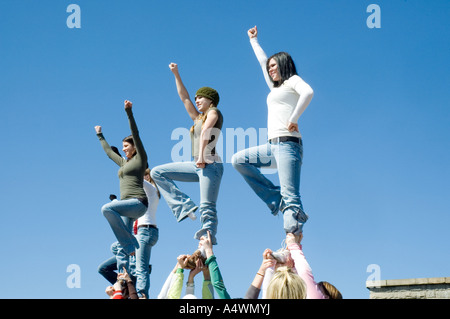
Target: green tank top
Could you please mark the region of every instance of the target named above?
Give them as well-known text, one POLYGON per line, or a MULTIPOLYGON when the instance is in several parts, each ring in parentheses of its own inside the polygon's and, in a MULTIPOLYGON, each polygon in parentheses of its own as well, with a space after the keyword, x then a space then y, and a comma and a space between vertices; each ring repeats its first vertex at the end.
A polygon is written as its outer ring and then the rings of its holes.
MULTIPOLYGON (((211 137, 204 151, 204 155, 207 157, 215 157, 216 153, 215 147, 217 143, 218 139, 220 135, 223 123, 223 118, 222 114, 219 109, 215 107, 210 107, 206 113, 206 117, 211 110, 215 110, 218 114, 218 118, 216 123, 211 131, 211 137)), ((201 133, 203 121, 201 120, 196 120, 194 123, 194 127, 193 131, 191 130, 192 154, 193 158, 198 158, 199 154, 200 140, 201 133)))

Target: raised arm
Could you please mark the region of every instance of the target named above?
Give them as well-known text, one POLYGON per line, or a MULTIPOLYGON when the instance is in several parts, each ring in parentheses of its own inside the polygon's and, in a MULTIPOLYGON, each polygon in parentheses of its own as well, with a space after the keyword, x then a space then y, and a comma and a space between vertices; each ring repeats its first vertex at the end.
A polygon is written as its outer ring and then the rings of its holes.
POLYGON ((95 130, 96 132, 102 147, 109 158, 114 161, 117 165, 122 166, 122 164, 124 160, 121 156, 114 152, 109 144, 108 144, 103 135, 101 126, 95 126, 95 130))
POLYGON ((246 295, 245 295, 244 299, 258 299, 265 276, 266 272, 267 269, 275 266, 276 262, 271 256, 272 251, 270 249, 266 249, 263 253, 263 259, 262 263, 255 276, 251 285, 247 291, 246 295))
POLYGON ((303 253, 302 248, 300 244, 302 236, 300 238, 296 238, 293 234, 289 233, 286 236, 286 241, 287 247, 290 252, 295 264, 295 268, 298 274, 304 281, 307 287, 307 299, 324 299, 324 296, 320 289, 315 281, 312 270, 303 253))
POLYGON ((200 242, 205 249, 205 252, 207 259, 205 263, 209 269, 212 284, 218 295, 220 299, 231 299, 231 298, 227 291, 222 278, 218 265, 216 258, 213 252, 210 232, 208 229, 207 233, 207 237, 203 236, 201 237, 200 242))
POLYGON ((139 132, 132 111, 132 102, 125 100, 124 104, 125 106, 125 110, 127 114, 131 131, 136 149, 137 153, 141 158, 141 160, 143 164, 147 163, 147 155, 144 147, 139 135, 139 132))
POLYGON ((251 46, 252 46, 254 52, 263 72, 264 77, 267 84, 272 91, 273 86, 274 87, 269 75, 267 71, 267 56, 264 51, 259 44, 258 41, 257 37, 258 33, 257 27, 256 26, 250 29, 249 29, 247 33, 249 37, 251 46))
POLYGON ((178 65, 174 63, 170 63, 169 66, 170 69, 174 75, 178 94, 192 120, 195 120, 199 115, 200 114, 195 107, 191 100, 187 90, 184 85, 181 79, 181 77, 178 70, 178 65))

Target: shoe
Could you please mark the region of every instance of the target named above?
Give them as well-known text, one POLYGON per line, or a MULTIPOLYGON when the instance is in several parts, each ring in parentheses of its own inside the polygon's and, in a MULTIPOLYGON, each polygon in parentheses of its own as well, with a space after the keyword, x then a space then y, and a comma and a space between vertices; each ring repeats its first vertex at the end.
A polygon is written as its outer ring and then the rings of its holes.
POLYGON ((190 212, 188 215, 189 218, 194 221, 198 218, 197 217, 194 212, 190 212))
POLYGON ((289 250, 284 249, 280 249, 280 250, 273 252, 272 253, 272 257, 279 263, 283 264, 287 262, 288 256, 290 254, 289 250))

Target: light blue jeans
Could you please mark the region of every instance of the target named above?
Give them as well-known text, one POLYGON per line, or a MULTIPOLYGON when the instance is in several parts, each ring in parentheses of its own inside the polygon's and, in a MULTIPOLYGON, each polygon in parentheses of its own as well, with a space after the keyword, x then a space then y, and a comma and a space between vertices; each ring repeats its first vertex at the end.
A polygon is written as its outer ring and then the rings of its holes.
POLYGON ((147 208, 142 202, 134 198, 132 199, 120 200, 115 200, 107 204, 102 207, 102 212, 109 223, 120 245, 119 245, 116 257, 117 257, 117 267, 119 272, 123 272, 123 267, 129 271, 129 255, 134 252, 140 246, 132 233, 132 228, 134 220, 142 216, 146 212, 147 208))
POLYGON ((266 144, 242 150, 233 155, 232 160, 233 167, 243 176, 245 180, 254 191, 266 204, 273 215, 277 215, 280 210, 283 214, 284 230, 288 233, 292 233, 296 235, 302 232, 303 224, 307 221, 308 217, 303 208, 300 196, 300 176, 303 152, 302 144, 291 142, 282 142, 278 144, 266 144), (276 168, 278 169, 278 174, 280 186, 276 186, 267 178, 261 173, 260 168, 276 168))
POLYGON ((157 228, 147 227, 138 227, 137 238, 140 247, 136 251, 136 275, 137 279, 136 284, 136 289, 139 297, 142 297, 142 294, 145 294, 146 298, 149 298, 150 278, 150 260, 152 247, 157 243, 159 236, 159 231, 157 228))
POLYGON ((197 168, 195 162, 177 162, 160 165, 151 170, 151 176, 156 183, 162 196, 163 196, 169 207, 172 211, 178 222, 184 220, 190 212, 195 212, 199 207, 200 219, 202 226, 200 230, 195 233, 194 238, 199 239, 210 230, 212 243, 217 244, 216 237, 218 220, 216 206, 221 180, 223 173, 223 164, 218 162, 206 164, 205 168, 197 168), (180 190, 174 181, 189 182, 198 182, 200 189, 200 206, 198 207, 192 200, 192 199, 180 190))

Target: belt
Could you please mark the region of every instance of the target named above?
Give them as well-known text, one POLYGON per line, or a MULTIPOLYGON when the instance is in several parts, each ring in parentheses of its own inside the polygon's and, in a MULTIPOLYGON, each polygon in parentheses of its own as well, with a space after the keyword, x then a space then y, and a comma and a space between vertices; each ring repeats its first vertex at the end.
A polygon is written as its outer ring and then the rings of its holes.
POLYGON ((302 142, 301 138, 290 136, 281 136, 283 137, 278 137, 270 139, 269 142, 271 144, 277 144, 283 142, 293 142, 297 143, 302 144, 302 142))
POLYGON ((157 229, 156 225, 139 225, 138 228, 143 227, 148 228, 152 228, 157 229))

